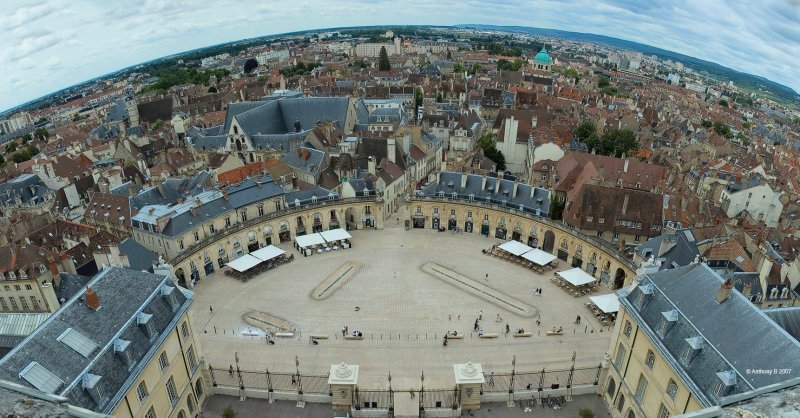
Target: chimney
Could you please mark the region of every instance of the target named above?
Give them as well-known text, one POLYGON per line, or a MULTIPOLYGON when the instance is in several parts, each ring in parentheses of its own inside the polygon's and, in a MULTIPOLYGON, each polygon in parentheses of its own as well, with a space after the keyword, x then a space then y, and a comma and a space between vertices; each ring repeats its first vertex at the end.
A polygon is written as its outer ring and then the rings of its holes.
POLYGON ((623 204, 621 212, 623 215, 626 214, 626 210, 628 205, 629 199, 629 195, 625 194, 623 204))
POLYGON ((536 129, 538 124, 538 116, 533 116, 532 119, 531 123, 532 129, 536 129))
POLYGON ((91 288, 87 286, 86 291, 85 297, 86 305, 93 310, 97 311, 100 307, 100 303, 99 298, 95 292, 91 288))
POLYGON ((48 259, 48 265, 53 278, 59 277, 59 272, 58 267, 55 261, 53 256, 49 256, 48 259))
POLYGON ((387 156, 389 160, 393 163, 395 163, 396 157, 396 151, 395 138, 391 137, 387 139, 387 156))
POLYGON ((368 172, 373 175, 375 175, 376 167, 376 166, 375 158, 372 156, 369 157, 368 158, 368 172))
POLYGON ((750 283, 746 283, 743 288, 742 293, 744 297, 749 299, 751 295, 752 289, 752 284, 750 283))
MULTIPOLYGON (((629 164, 629 160, 627 159, 625 159, 624 163, 624 167, 623 171, 626 173, 628 172, 629 164)), ((623 157, 624 159, 624 156, 623 157)))
POLYGON ((225 201, 229 200, 229 196, 227 191, 226 189, 222 189, 222 194, 225 201))
POLYGON ((731 279, 727 279, 720 285, 720 289, 716 296, 716 301, 721 304, 729 298, 733 284, 731 279))
POLYGON ((293 174, 292 177, 292 188, 295 190, 299 189, 298 188, 298 180, 296 176, 296 175, 293 174))

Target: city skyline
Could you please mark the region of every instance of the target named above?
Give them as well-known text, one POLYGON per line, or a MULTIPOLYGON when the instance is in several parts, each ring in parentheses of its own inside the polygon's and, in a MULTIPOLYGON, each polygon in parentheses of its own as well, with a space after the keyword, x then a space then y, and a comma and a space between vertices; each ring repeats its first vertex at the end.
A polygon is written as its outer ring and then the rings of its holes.
POLYGON ((133 65, 185 51, 248 38, 322 28, 373 25, 452 25, 470 23, 528 26, 598 34, 638 42, 714 62, 738 71, 761 76, 800 91, 800 81, 791 71, 800 64, 800 58, 787 53, 800 42, 800 29, 791 23, 800 19, 800 3, 794 0, 770 1, 765 5, 741 5, 738 10, 719 1, 696 4, 688 2, 678 6, 665 2, 651 2, 645 5, 630 1, 525 2, 513 5, 491 1, 492 16, 486 21, 479 21, 487 2, 463 1, 455 5, 447 1, 430 4, 415 0, 398 9, 384 0, 351 2, 346 6, 333 2, 272 2, 268 4, 251 4, 225 1, 198 8, 190 1, 163 2, 150 0, 142 3, 124 2, 113 7, 88 1, 49 0, 33 4, 18 2, 10 6, 13 11, 0 19, 5 44, 0 61, 8 71, 7 82, 0 86, 0 109, 6 110, 62 89, 133 65))

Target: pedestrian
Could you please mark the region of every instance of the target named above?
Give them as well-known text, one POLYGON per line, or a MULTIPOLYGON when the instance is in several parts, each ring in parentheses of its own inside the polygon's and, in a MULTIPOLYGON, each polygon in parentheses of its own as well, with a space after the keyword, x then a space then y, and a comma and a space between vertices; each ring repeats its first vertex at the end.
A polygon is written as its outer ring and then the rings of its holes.
POLYGON ((412 398, 413 400, 415 396, 413 388, 412 390, 409 390, 411 400, 412 398))
POLYGON ((452 317, 450 313, 448 316, 448 320, 451 321, 452 319, 452 317))
POLYGON ((349 327, 347 326, 345 326, 345 334, 348 334, 349 332, 349 327))
POLYGON ((478 331, 479 327, 478 319, 477 321, 476 319, 474 326, 474 331, 478 331))
POLYGON ((229 375, 229 376, 233 376, 233 374, 234 370, 232 365, 229 365, 229 371, 228 369, 229 375))
POLYGON ((345 336, 346 334, 346 328, 344 325, 342 328, 342 335, 345 336))
POLYGON ((498 313, 496 318, 496 322, 501 322, 502 320, 502 319, 499 313, 498 313))
POLYGON ((291 378, 291 383, 294 387, 296 384, 296 379, 295 375, 292 375, 291 378))
POLYGON ((576 324, 580 324, 581 318, 579 314, 576 319, 576 324))
POLYGON ((488 281, 488 273, 486 273, 485 280, 488 281))
POLYGON ((210 313, 213 314, 213 310, 212 306, 209 306, 210 313))
POLYGON ((505 333, 508 334, 510 331, 510 327, 508 323, 507 323, 505 327, 505 331, 506 329, 505 333))
POLYGON ((541 323, 540 318, 537 318, 536 322, 537 326, 540 326, 541 323))
POLYGON ((489 386, 494 386, 494 374, 492 371, 489 377, 489 386))

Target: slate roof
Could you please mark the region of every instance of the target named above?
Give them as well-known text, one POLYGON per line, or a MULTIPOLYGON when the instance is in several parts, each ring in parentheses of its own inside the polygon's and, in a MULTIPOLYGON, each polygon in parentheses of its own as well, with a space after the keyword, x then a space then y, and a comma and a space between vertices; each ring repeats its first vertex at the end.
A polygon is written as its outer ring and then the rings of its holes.
POLYGON ((340 198, 338 194, 330 190, 319 187, 306 190, 300 190, 286 193, 285 198, 287 207, 295 207, 304 205, 314 203, 318 200, 331 200, 340 198))
POLYGON ((800 307, 783 307, 781 308, 774 308, 762 310, 766 315, 793 337, 800 342, 800 307))
POLYGON ((703 262, 642 276, 639 284, 618 291, 620 302, 641 327, 643 331, 701 403, 706 407, 720 404, 714 391, 720 379, 716 373, 734 371, 735 383, 727 395, 745 392, 790 379, 800 377, 800 343, 738 292, 731 292, 729 298, 722 303, 715 301, 723 279, 703 262), (701 338, 702 348, 686 365, 680 360, 689 338, 701 338), (661 338, 655 331, 664 317, 662 313, 677 310, 677 320, 661 338), (753 370, 788 369, 787 374, 769 374, 747 373, 753 370), (648 289, 652 290, 651 295, 646 294, 648 289))
POLYGON ((56 298, 62 303, 70 299, 77 294, 85 290, 85 286, 91 281, 92 277, 86 276, 63 272, 59 273, 60 284, 56 289, 56 298))
POLYGON ((508 180, 471 174, 465 174, 454 172, 442 172, 437 182, 432 183, 423 189, 417 192, 417 196, 434 196, 451 197, 501 205, 539 216, 548 216, 550 206, 550 195, 548 190, 508 180))
POLYGON ((158 260, 158 256, 128 236, 118 244, 118 246, 120 253, 126 255, 130 264, 129 268, 132 270, 143 271, 152 271, 152 267, 158 260))
POLYGON ((649 239, 644 243, 636 247, 634 250, 646 260, 652 255, 655 261, 662 261, 659 270, 671 269, 675 267, 688 265, 694 261, 696 257, 700 254, 696 244, 696 240, 691 230, 687 229, 677 230, 674 234, 663 234, 649 239))
POLYGON ((16 206, 16 197, 20 198, 21 203, 25 204, 29 203, 40 204, 44 202, 47 195, 54 192, 46 186, 37 175, 31 174, 23 174, 13 179, 0 185, 0 203, 6 206, 16 206))
POLYGON ((299 147, 293 152, 288 152, 281 157, 281 160, 295 169, 301 171, 310 173, 316 178, 317 174, 326 167, 322 166, 326 155, 325 152, 319 151, 315 149, 306 147, 299 147))
POLYGON ((108 107, 105 122, 108 123, 115 123, 124 121, 129 119, 127 108, 123 100, 118 100, 108 107))
POLYGON ((34 387, 19 374, 35 361, 63 382, 56 387, 54 394, 66 397, 74 404, 97 412, 108 413, 113 411, 140 375, 144 368, 156 355, 157 351, 177 324, 178 319, 186 313, 192 301, 191 292, 177 288, 167 277, 120 268, 111 268, 101 272, 88 284, 98 295, 101 308, 95 311, 80 300, 82 293, 74 296, 46 321, 6 356, 0 359, 0 378, 28 387, 34 387), (57 339, 69 328, 79 332, 96 345, 86 357, 57 339), (106 395, 98 405, 82 386, 82 380, 88 374, 99 376, 98 388, 106 395), (116 340, 130 341, 128 348, 134 361, 130 368, 114 350, 116 340), (149 338, 142 326, 138 325, 137 316, 141 313, 149 314, 156 330, 155 338, 149 338), (170 290, 176 301, 173 307, 162 292, 170 290))

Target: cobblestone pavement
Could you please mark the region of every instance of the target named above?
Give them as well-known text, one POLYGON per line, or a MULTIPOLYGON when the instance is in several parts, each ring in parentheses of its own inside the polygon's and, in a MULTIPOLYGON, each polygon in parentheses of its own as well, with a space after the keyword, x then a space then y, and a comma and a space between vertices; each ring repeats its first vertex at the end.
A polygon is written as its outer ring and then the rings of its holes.
POLYGON ((418 386, 420 374, 424 369, 427 387, 450 387, 453 383, 452 363, 481 362, 485 371, 510 372, 512 355, 517 357, 517 371, 570 366, 573 350, 576 354, 576 366, 596 366, 609 346, 611 330, 597 322, 585 308, 586 297, 575 298, 551 283, 552 272, 541 275, 519 266, 481 253, 499 240, 476 235, 430 230, 409 230, 391 226, 381 231, 353 231, 353 249, 302 257, 288 242, 279 246, 296 255, 294 261, 243 283, 217 272, 196 284, 194 303, 190 314, 207 362, 215 367, 227 367, 239 352, 241 369, 294 372, 296 355, 300 362, 301 373, 326 374, 331 365, 342 361, 361 366, 359 385, 386 386, 385 378, 391 370, 394 387, 418 386), (541 316, 541 325, 537 327, 534 318, 523 318, 458 289, 421 271, 420 267, 427 262, 435 262, 533 306, 541 316), (251 309, 271 313, 299 325, 301 335, 293 339, 278 339, 275 345, 266 345, 262 336, 242 336, 249 328, 241 319, 242 314, 251 309), (350 259, 364 266, 335 293, 323 300, 311 300, 310 291, 350 259), (475 320, 482 313, 481 326, 487 332, 501 333, 498 339, 484 340, 471 333, 475 320), (503 332, 507 322, 512 330, 520 327, 533 332, 532 338, 512 338, 503 332), (345 325, 364 334, 363 341, 343 341, 341 331, 345 325), (453 329, 465 335, 465 339, 442 346, 442 336, 453 329), (555 326, 564 326, 565 336, 547 337, 544 331, 555 326), (309 333, 329 335, 328 339, 311 346, 308 340, 309 333), (532 288, 543 288, 543 297, 532 296, 532 288), (584 318, 580 325, 572 325, 577 314, 584 318), (498 313, 504 322, 494 322, 498 313))

